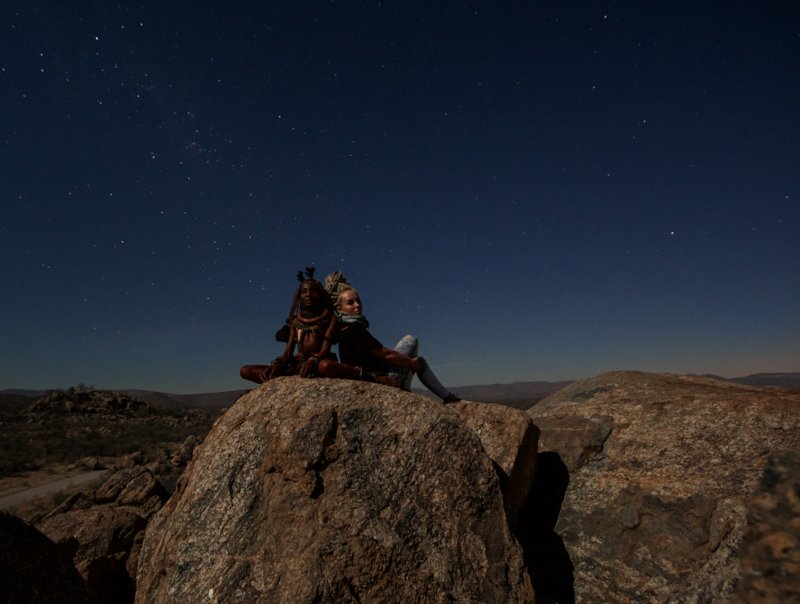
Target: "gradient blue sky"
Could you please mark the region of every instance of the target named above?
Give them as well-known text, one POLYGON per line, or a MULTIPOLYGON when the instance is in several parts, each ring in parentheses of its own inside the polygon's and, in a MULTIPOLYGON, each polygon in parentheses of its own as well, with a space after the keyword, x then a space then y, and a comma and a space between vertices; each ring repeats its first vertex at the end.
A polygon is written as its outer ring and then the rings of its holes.
POLYGON ((189 393, 249 387, 237 374, 240 364, 271 361, 282 349, 272 337, 287 313, 298 269, 314 264, 320 276, 339 268, 360 290, 374 335, 389 345, 407 332, 421 338, 422 351, 446 385, 583 378, 614 369, 741 375, 755 372, 800 370, 800 2, 301 2, 64 2, 11 0, 0 7, 0 267, 2 271, 0 388, 62 388, 82 382, 105 388, 138 388, 189 393))

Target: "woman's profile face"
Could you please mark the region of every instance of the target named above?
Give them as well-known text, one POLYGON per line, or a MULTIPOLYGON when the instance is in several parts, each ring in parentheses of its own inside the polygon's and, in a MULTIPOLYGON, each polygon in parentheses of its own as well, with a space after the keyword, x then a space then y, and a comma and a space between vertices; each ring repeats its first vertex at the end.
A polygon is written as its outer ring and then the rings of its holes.
POLYGON ((342 314, 355 315, 362 315, 362 306, 360 298, 356 290, 346 290, 338 297, 338 309, 342 314))

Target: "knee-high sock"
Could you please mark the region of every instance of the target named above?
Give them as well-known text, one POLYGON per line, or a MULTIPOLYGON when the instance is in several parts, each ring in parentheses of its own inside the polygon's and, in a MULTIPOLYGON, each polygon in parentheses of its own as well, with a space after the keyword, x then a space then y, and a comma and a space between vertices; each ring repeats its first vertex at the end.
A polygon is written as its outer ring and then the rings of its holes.
POLYGON ((446 387, 442 385, 433 372, 425 359, 422 359, 423 367, 421 371, 416 374, 421 383, 430 391, 442 399, 446 398, 450 393, 446 387))

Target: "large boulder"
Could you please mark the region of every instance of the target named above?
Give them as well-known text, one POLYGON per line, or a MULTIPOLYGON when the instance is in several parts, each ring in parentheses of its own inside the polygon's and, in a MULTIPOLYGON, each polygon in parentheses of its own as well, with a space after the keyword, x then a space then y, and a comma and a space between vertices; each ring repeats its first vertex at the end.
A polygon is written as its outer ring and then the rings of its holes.
POLYGON ((533 595, 520 548, 508 527, 499 477, 477 434, 450 407, 417 395, 373 384, 324 379, 278 378, 243 396, 217 423, 195 454, 174 495, 150 521, 140 555, 136 602, 324 602, 328 601, 501 602, 532 602, 533 595))
POLYGON ((561 560, 559 569, 553 569, 549 577, 560 576, 561 584, 542 590, 532 568, 537 595, 552 587, 580 602, 725 602, 731 599, 742 576, 740 553, 747 520, 747 509, 770 453, 800 449, 800 393, 779 389, 755 388, 701 377, 616 371, 570 385, 528 410, 541 431, 539 464, 531 500, 548 502, 539 508, 552 523, 557 538, 550 541, 554 552, 539 552, 537 559, 561 560))

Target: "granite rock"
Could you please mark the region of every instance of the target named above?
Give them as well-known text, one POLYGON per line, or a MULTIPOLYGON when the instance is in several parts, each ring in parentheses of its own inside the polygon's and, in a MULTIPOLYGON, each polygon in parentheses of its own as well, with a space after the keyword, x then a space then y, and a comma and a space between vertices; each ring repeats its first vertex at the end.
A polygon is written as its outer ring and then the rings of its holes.
MULTIPOLYGON (((747 525, 747 509, 771 453, 800 449, 800 392, 745 386, 717 379, 633 372, 614 372, 575 383, 543 400, 528 411, 541 430, 540 456, 550 460, 550 468, 562 467, 550 483, 538 486, 542 490, 551 489, 549 511, 557 541, 563 542, 561 573, 565 582, 559 589, 579 602, 729 602, 743 576, 740 550, 747 525)), ((545 592, 534 579, 537 594, 545 592)))
POLYGON ((498 473, 478 437, 453 410, 430 399, 384 386, 336 380, 290 378, 275 379, 242 397, 219 421, 196 452, 171 499, 151 518, 140 554, 136 602, 322 602, 393 601, 442 602, 456 601, 533 602, 533 594, 521 551, 508 526, 498 473))

